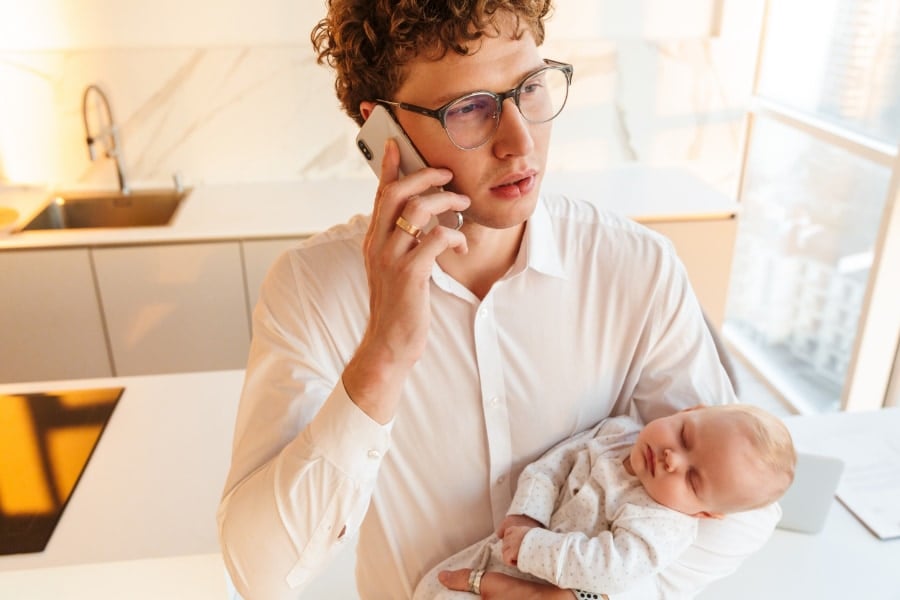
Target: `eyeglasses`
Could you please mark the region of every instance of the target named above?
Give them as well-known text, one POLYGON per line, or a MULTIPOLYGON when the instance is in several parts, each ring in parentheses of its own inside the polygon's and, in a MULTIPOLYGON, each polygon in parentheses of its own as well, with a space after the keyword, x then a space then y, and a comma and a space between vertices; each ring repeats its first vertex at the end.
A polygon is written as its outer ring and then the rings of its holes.
POLYGON ((488 91, 472 92, 450 102, 435 110, 407 103, 384 100, 376 100, 380 103, 413 112, 439 120, 452 143, 462 150, 475 149, 487 143, 493 136, 499 125, 503 102, 508 98, 512 98, 524 119, 533 124, 545 123, 555 118, 562 110, 565 105, 574 69, 573 65, 545 59, 545 66, 526 76, 516 87, 499 94, 488 91))

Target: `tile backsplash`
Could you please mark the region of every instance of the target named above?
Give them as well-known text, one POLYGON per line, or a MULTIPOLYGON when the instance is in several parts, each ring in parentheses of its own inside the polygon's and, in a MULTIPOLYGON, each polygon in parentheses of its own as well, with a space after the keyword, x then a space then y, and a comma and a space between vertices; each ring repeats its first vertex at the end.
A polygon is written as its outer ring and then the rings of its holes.
MULTIPOLYGON (((167 184, 176 171, 190 184, 371 176, 352 142, 357 126, 340 111, 333 92, 331 71, 316 64, 307 34, 323 9, 319 3, 302 0, 264 0, 249 14, 246 2, 202 0, 189 5, 194 12, 167 28, 159 15, 183 3, 140 0, 88 0, 78 3, 85 14, 104 14, 107 27, 74 33, 34 12, 41 8, 71 21, 71 4, 60 0, 41 0, 16 15, 31 35, 5 36, 0 49, 0 183, 63 186, 78 184, 115 185, 113 161, 87 159, 80 102, 85 85, 98 83, 108 95, 120 133, 126 171, 134 185, 167 184), (148 15, 140 28, 133 21, 141 11, 148 15), (202 19, 204 9, 216 18, 202 19)), ((684 166, 727 193, 733 193, 741 155, 745 108, 753 80, 759 0, 696 0, 685 3, 695 11, 667 36, 658 23, 626 7, 652 8, 659 0, 624 4, 622 0, 562 0, 549 24, 545 55, 576 64, 568 107, 556 122, 549 166, 555 170, 604 168, 630 163, 684 166), (589 20, 576 19, 576 6, 591 7, 589 20), (697 33, 715 16, 706 36, 697 33), (654 23, 649 35, 640 24, 654 23)), ((24 4, 0 0, 0 28, 11 28, 7 4, 24 4)), ((78 21, 94 22, 80 13, 78 21)))

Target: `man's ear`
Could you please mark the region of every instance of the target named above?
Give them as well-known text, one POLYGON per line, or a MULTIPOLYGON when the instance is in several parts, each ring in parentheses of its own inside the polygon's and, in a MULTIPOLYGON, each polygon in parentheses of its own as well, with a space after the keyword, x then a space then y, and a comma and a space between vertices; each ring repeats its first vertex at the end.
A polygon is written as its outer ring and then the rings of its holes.
POLYGON ((375 106, 375 102, 366 101, 360 102, 360 113, 364 120, 368 118, 375 106))
POLYGON ((705 519, 714 519, 721 520, 726 516, 724 514, 707 511, 700 511, 690 516, 698 518, 705 519))

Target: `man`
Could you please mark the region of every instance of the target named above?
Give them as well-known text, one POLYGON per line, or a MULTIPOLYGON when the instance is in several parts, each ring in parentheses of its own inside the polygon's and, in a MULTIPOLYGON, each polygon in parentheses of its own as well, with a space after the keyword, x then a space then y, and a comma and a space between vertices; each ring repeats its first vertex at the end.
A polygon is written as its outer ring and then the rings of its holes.
MULTIPOLYGON (((372 215, 329 230, 281 257, 267 276, 254 317, 254 335, 235 435, 233 462, 218 516, 223 554, 236 587, 247 600, 293 598, 347 541, 359 534, 358 584, 362 598, 407 598, 428 568, 496 529, 516 523, 505 517, 520 470, 558 441, 617 413, 647 421, 697 403, 715 404, 733 396, 698 306, 671 246, 660 237, 587 204, 556 197, 539 198, 555 112, 565 101, 545 83, 555 81, 566 91, 571 67, 543 59, 539 51, 549 0, 372 2, 368 0, 334 0, 312 36, 321 57, 337 69, 337 91, 345 110, 361 124, 377 103, 388 106, 431 167, 398 179, 398 148, 388 142, 372 215), (423 232, 432 215, 461 210, 465 219, 459 232, 442 226, 423 232), (444 187, 444 193, 422 194, 430 187, 444 187)), ((640 590, 612 598, 679 598, 728 573, 767 539, 778 512, 770 508, 707 526, 679 562, 640 590)), ((489 572, 476 581, 460 570, 442 579, 452 589, 476 591, 490 598, 573 598, 573 592, 489 572)))

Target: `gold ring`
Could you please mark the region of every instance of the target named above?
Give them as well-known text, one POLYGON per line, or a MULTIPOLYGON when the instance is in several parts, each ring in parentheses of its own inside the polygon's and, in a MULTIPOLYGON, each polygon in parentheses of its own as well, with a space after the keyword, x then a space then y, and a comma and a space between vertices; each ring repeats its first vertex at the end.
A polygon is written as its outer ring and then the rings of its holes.
POLYGON ((480 587, 482 578, 485 572, 484 570, 480 569, 474 569, 470 571, 468 580, 468 584, 469 592, 480 596, 481 594, 480 587))
POLYGON ((417 242, 422 234, 422 229, 412 224, 408 221, 401 215, 397 219, 395 222, 395 226, 412 236, 417 242))

